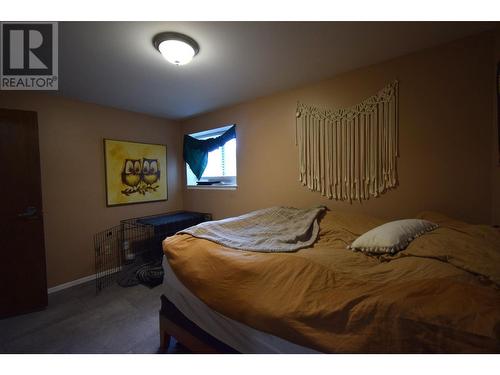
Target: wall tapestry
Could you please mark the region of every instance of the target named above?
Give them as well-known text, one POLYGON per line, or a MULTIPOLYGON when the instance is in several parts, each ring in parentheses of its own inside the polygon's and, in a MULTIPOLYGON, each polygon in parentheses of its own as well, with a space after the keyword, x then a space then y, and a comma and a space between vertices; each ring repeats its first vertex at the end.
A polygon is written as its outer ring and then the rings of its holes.
POLYGON ((376 197, 388 190, 397 186, 397 159, 399 155, 398 136, 398 82, 394 81, 376 94, 351 108, 335 110, 323 110, 313 106, 297 103, 296 144, 299 150, 299 180, 312 191, 317 191, 330 199, 343 200, 366 200, 372 196, 376 197))
POLYGON ((110 206, 167 200, 167 173, 166 169, 167 155, 166 145, 152 144, 104 139, 107 206, 110 206))

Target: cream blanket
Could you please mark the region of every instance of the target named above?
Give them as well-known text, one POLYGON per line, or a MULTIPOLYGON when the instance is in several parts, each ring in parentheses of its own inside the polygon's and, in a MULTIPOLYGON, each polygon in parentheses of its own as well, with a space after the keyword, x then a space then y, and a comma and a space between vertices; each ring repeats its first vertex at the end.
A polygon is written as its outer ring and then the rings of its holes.
POLYGON ((215 221, 205 222, 178 232, 181 234, 189 234, 194 237, 208 240, 235 249, 262 252, 292 252, 310 246, 316 241, 319 231, 318 219, 327 208, 319 207, 307 209, 299 209, 287 207, 271 207, 236 217, 215 221))

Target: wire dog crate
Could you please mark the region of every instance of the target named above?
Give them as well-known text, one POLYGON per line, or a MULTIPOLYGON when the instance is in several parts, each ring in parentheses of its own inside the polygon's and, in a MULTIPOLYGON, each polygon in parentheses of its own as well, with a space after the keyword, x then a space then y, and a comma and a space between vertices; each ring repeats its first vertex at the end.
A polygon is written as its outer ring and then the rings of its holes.
POLYGON ((97 233, 94 238, 96 280, 96 293, 100 292, 104 288, 116 282, 122 286, 131 286, 142 283, 152 287, 162 282, 163 272, 161 265, 163 255, 162 242, 166 237, 170 236, 183 229, 212 219, 211 214, 185 211, 177 211, 170 213, 122 220, 119 225, 97 233))

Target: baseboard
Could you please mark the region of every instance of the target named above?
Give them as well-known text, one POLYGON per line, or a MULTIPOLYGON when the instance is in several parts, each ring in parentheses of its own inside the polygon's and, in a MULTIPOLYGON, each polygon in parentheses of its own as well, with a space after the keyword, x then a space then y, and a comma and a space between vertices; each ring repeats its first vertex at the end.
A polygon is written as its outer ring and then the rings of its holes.
POLYGON ((82 284, 95 279, 97 275, 93 274, 82 278, 65 283, 49 288, 48 289, 48 294, 54 293, 77 285, 82 284))
MULTIPOLYGON (((54 293, 68 288, 88 282, 96 279, 96 274, 93 274, 88 276, 74 280, 69 282, 54 286, 55 287, 48 288, 48 294, 54 293)), ((108 271, 108 274, 117 272, 122 269, 120 267, 115 268, 115 269, 108 271)))

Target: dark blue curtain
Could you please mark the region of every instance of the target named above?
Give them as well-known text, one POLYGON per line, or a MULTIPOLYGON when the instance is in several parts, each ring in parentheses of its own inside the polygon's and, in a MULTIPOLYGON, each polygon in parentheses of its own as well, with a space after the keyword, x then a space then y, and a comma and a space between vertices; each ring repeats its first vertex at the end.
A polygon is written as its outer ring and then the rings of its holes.
POLYGON ((231 139, 236 138, 235 125, 234 125, 218 137, 201 140, 195 138, 188 135, 184 135, 183 154, 184 160, 189 166, 196 177, 199 180, 203 174, 208 162, 208 153, 222 146, 231 139))

